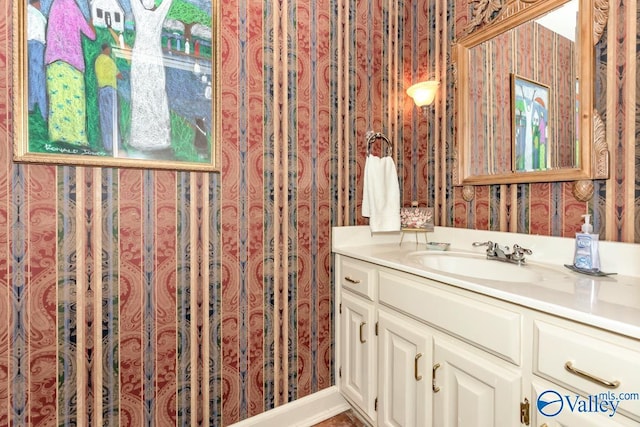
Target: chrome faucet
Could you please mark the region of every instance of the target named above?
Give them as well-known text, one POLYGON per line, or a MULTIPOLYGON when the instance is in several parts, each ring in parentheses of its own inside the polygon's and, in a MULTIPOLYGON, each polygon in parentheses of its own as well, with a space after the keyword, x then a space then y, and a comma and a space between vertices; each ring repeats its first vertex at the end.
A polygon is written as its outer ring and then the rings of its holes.
POLYGON ((532 255, 532 250, 524 248, 517 244, 515 244, 511 250, 508 246, 501 246, 497 243, 490 241, 486 242, 475 242, 472 244, 474 247, 487 246, 486 254, 488 259, 496 260, 518 264, 522 264, 525 263, 525 255, 532 255))

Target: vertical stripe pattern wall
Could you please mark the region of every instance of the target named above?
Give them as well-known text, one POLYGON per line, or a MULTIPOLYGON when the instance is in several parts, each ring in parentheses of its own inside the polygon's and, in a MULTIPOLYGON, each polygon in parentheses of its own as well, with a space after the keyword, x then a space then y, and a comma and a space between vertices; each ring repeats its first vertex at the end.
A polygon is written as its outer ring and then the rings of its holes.
POLYGON ((587 204, 574 201, 569 183, 478 186, 473 202, 463 201, 461 189, 452 186, 453 102, 454 81, 448 60, 451 44, 467 19, 467 1, 403 0, 338 0, 262 2, 235 0, 221 2, 220 37, 221 173, 208 173, 17 164, 12 161, 13 2, 0 3, 0 110, 0 208, 0 394, 0 425, 225 426, 333 385, 333 358, 331 226, 367 224, 360 211, 367 130, 381 131, 391 137, 401 180, 403 205, 414 199, 437 208, 440 225, 571 236, 582 212, 593 211, 608 240, 640 241, 640 217, 637 127, 637 45, 625 34, 637 34, 637 5, 617 2, 605 40, 599 47, 597 108, 605 114, 612 157, 612 179, 595 183, 597 198, 587 204), (423 115, 405 95, 407 85, 433 76, 443 81, 433 106, 423 115))
MULTIPOLYGON (((402 203, 407 206, 415 199, 425 206, 435 206, 435 169, 439 127, 436 121, 437 112, 431 109, 426 116, 414 106, 413 102, 406 94, 406 88, 413 83, 432 78, 439 78, 447 71, 439 69, 444 62, 439 56, 440 48, 434 37, 438 19, 444 19, 439 2, 416 0, 381 0, 369 2, 346 1, 336 3, 338 12, 336 33, 337 65, 334 70, 338 121, 336 125, 337 151, 336 168, 338 187, 334 198, 337 202, 336 225, 368 224, 361 214, 364 163, 367 155, 366 133, 371 130, 382 133, 389 137, 393 145, 393 157, 398 169, 402 203)), ((379 140, 372 144, 372 154, 382 156, 381 144, 379 140)))
POLYGON ((221 203, 222 367, 222 417, 225 424, 232 423, 332 385, 331 364, 332 354, 330 258, 331 194, 331 160, 334 156, 329 130, 331 126, 330 80, 331 58, 329 49, 331 14, 330 1, 320 1, 312 4, 290 1, 277 3, 241 2, 223 5, 222 38, 225 49, 222 53, 222 121, 224 141, 222 148, 221 203))
POLYGON ((595 70, 601 74, 598 79, 602 92, 596 95, 596 105, 600 111, 605 113, 606 138, 611 153, 610 178, 601 188, 600 198, 595 200, 593 206, 596 222, 607 231, 604 237, 608 240, 617 240, 631 242, 640 242, 640 199, 639 195, 640 183, 640 151, 638 97, 639 84, 638 73, 638 60, 640 53, 637 37, 639 19, 637 2, 619 2, 611 10, 607 26, 598 50, 598 65, 595 70))

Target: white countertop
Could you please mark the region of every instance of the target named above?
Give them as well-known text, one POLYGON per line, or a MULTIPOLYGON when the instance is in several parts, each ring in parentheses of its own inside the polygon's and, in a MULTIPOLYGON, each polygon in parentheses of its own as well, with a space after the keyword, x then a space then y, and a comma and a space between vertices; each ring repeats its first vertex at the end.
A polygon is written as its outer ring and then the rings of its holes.
MULTIPOLYGON (((517 283, 502 281, 471 279, 472 273, 466 272, 464 276, 446 273, 425 267, 409 254, 419 251, 425 251, 424 236, 407 232, 400 246, 400 233, 370 234, 368 226, 351 227, 333 227, 332 251, 336 253, 441 282, 453 286, 597 327, 640 340, 640 274, 635 273, 640 267, 640 245, 609 242, 601 242, 601 262, 603 271, 620 273, 609 277, 597 277, 576 273, 564 267, 563 264, 571 264, 573 255, 573 239, 439 227, 432 233, 428 233, 429 241, 435 241, 452 243, 449 252, 483 254, 486 248, 471 248, 471 242, 489 240, 510 246, 516 243, 533 250, 533 254, 527 257, 527 265, 520 268, 531 268, 542 267, 555 270, 552 281, 535 283, 517 283)), ((438 251, 428 251, 427 255, 443 253, 438 251)), ((486 260, 492 263, 500 262, 486 260)))

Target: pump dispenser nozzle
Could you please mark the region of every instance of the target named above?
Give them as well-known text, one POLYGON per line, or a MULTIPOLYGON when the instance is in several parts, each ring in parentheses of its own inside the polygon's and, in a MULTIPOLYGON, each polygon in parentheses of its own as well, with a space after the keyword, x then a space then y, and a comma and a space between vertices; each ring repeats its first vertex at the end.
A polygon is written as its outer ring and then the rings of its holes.
POLYGON ((581 216, 583 217, 585 221, 581 228, 582 232, 585 233, 591 234, 593 230, 593 226, 590 222, 591 215, 589 214, 585 214, 581 216))

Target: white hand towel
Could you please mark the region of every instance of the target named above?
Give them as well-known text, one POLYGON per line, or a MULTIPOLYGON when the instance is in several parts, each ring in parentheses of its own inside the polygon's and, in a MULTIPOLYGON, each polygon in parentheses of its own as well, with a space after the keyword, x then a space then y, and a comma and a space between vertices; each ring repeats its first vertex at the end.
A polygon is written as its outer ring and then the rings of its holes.
POLYGON ((389 156, 381 158, 370 154, 365 161, 363 192, 362 213, 363 217, 369 217, 369 223, 371 232, 400 231, 400 195, 397 171, 393 159, 389 156))

